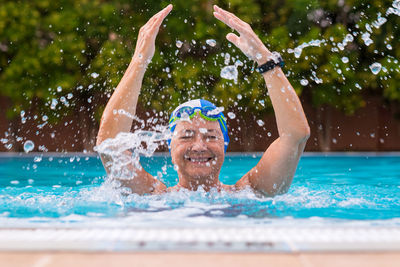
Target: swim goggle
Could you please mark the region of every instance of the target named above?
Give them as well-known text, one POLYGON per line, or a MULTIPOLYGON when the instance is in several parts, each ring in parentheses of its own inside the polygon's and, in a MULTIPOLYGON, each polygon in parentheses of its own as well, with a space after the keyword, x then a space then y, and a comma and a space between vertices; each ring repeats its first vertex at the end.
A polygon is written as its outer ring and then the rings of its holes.
MULTIPOLYGON (((182 118, 186 118, 191 119, 198 113, 203 119, 210 121, 218 121, 224 138, 224 142, 225 150, 226 151, 229 141, 228 131, 227 128, 226 119, 222 112, 218 110, 218 108, 210 106, 200 107, 196 107, 184 106, 173 112, 169 121, 170 129, 172 133, 175 130, 176 122, 182 118)), ((169 145, 171 140, 168 140, 169 145)))
POLYGON ((191 120, 195 115, 197 112, 203 119, 211 121, 215 121, 221 119, 225 121, 226 121, 226 119, 221 111, 220 111, 216 108, 210 106, 202 107, 194 107, 184 106, 179 109, 173 113, 169 122, 169 123, 173 123, 174 121, 183 117, 189 117, 191 120), (197 110, 198 112, 195 111, 197 110))

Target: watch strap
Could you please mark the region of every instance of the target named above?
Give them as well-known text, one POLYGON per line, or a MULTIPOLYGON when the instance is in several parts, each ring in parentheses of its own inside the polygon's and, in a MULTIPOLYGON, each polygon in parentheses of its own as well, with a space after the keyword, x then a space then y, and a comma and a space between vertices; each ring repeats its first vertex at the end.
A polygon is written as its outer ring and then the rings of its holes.
POLYGON ((282 58, 282 57, 278 56, 280 57, 275 58, 277 59, 275 60, 272 59, 261 65, 256 68, 256 71, 260 73, 262 73, 261 74, 273 69, 278 66, 282 68, 284 66, 284 62, 282 58))

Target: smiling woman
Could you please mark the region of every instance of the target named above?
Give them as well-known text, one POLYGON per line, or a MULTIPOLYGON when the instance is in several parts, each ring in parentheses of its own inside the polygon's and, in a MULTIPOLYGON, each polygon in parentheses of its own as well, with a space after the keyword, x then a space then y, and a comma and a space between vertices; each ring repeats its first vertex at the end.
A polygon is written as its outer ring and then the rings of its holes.
MULTIPOLYGON (((139 163, 123 167, 132 170, 132 176, 122 181, 123 185, 128 187, 135 193, 143 194, 150 193, 159 193, 182 188, 196 190, 200 187, 209 192, 213 188, 231 190, 241 190, 247 187, 270 196, 287 192, 291 184, 300 158, 310 133, 308 123, 296 93, 281 69, 283 62, 281 57, 269 51, 254 32, 250 26, 231 13, 214 5, 214 17, 238 32, 239 36, 231 32, 225 37, 247 56, 259 64, 258 72, 263 75, 275 113, 278 128, 279 136, 265 152, 258 164, 247 173, 234 185, 227 186, 220 183, 219 176, 229 141, 226 119, 221 110, 211 103, 202 99, 191 100, 178 106, 172 114, 169 122, 171 131, 175 133, 169 142, 171 151, 172 161, 178 173, 179 181, 178 185, 168 190, 164 184, 152 176, 141 167, 139 163)), ((98 145, 108 138, 114 138, 118 133, 129 132, 132 124, 133 116, 126 116, 126 112, 134 116, 144 73, 154 54, 155 40, 160 26, 162 22, 172 9, 172 4, 168 6, 152 17, 140 30, 136 48, 132 61, 107 105, 103 114, 97 141, 98 145), (114 112, 122 109, 122 113, 114 112)), ((104 166, 108 168, 113 164, 107 156, 101 155, 104 166)))
POLYGON ((219 175, 224 159, 224 139, 219 125, 217 121, 210 121, 203 119, 200 115, 196 115, 191 121, 182 121, 177 124, 171 143, 171 151, 172 161, 177 167, 179 179, 178 187, 188 188, 192 190, 196 190, 200 184, 208 191, 219 184, 219 175))

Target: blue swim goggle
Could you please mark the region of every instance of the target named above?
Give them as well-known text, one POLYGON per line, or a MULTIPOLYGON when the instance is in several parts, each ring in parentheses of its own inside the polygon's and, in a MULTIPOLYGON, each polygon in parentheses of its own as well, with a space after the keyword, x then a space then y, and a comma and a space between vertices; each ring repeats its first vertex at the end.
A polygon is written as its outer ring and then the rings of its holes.
MULTIPOLYGON (((176 122, 182 118, 187 118, 192 119, 197 113, 204 119, 210 121, 218 121, 224 138, 224 146, 226 151, 229 141, 228 131, 227 128, 226 119, 222 112, 218 110, 215 106, 193 107, 188 106, 184 106, 174 111, 171 115, 169 122, 170 127, 170 131, 173 132, 176 126, 176 122)), ((172 140, 167 140, 169 145, 172 140)))

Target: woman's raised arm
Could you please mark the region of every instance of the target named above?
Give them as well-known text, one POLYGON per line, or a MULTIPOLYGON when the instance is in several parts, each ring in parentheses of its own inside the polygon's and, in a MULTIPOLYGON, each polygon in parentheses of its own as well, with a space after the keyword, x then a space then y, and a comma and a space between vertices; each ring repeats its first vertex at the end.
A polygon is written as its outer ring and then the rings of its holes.
MULTIPOLYGON (((96 144, 99 145, 105 140, 109 138, 115 138, 119 132, 129 132, 131 128, 133 120, 131 116, 127 116, 114 111, 123 110, 132 115, 135 115, 139 95, 145 71, 153 56, 155 51, 155 41, 159 28, 165 17, 169 14, 172 9, 171 4, 156 14, 140 29, 134 55, 130 63, 121 80, 106 106, 102 116, 96 144)), ((141 168, 133 170, 137 176, 130 180, 121 180, 124 186, 130 187, 134 193, 140 194, 153 192, 159 187, 166 187, 161 183, 141 168)), ((100 155, 107 172, 109 172, 110 159, 105 155, 100 155)))
MULTIPOLYGON (((265 152, 258 164, 241 179, 237 182, 237 187, 242 187, 246 185, 250 185, 255 189, 269 195, 273 195, 286 192, 289 188, 296 170, 298 162, 303 151, 307 140, 310 134, 309 126, 300 101, 296 93, 279 66, 274 69, 266 72, 262 74, 265 80, 268 91, 274 110, 279 134, 279 138, 272 143, 265 152)), ((239 33, 239 36, 233 33, 229 33, 226 38, 240 49, 246 55, 261 65, 272 59, 273 55, 265 46, 254 32, 248 23, 244 22, 233 14, 214 5, 214 16, 239 33)))

